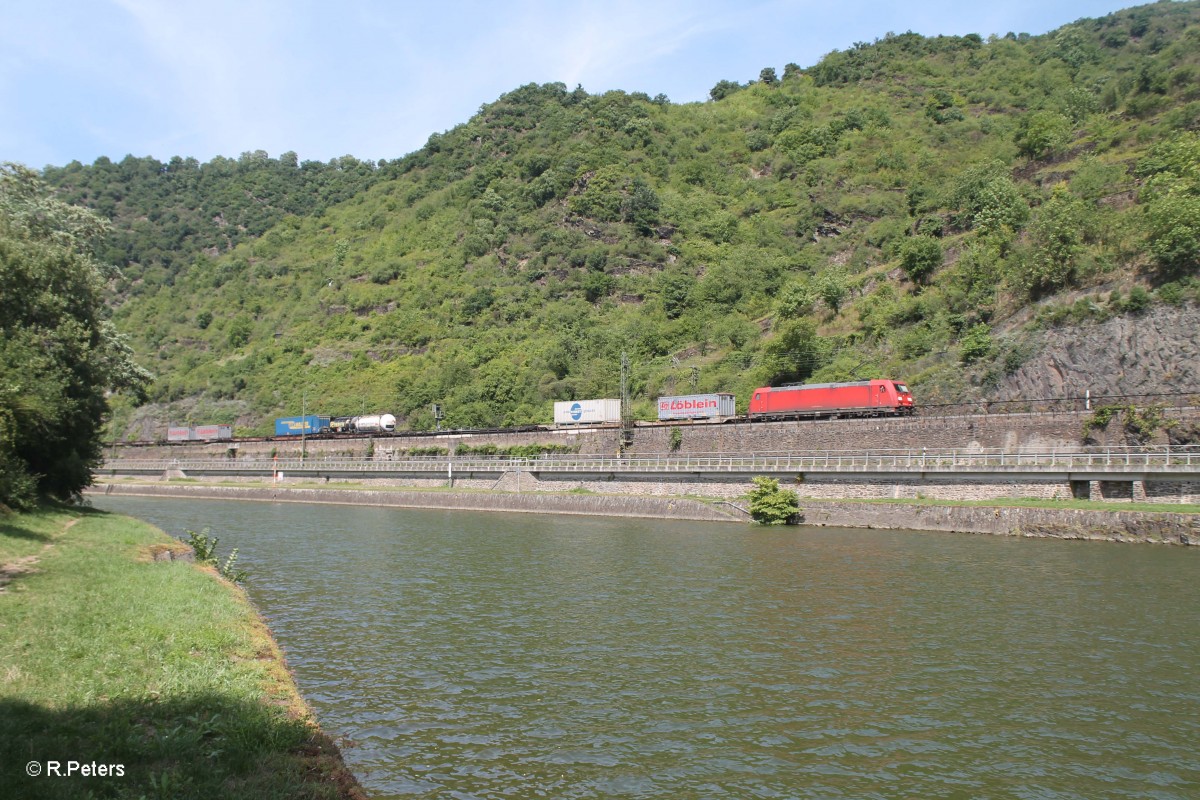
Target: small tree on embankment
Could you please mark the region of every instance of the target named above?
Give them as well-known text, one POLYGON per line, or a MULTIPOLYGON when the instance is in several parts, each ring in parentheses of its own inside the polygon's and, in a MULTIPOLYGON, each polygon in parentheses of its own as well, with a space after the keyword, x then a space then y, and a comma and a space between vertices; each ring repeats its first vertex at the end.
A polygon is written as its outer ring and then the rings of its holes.
POLYGON ((749 492, 751 517, 759 524, 772 525, 793 524, 800 511, 797 494, 793 490, 779 488, 778 480, 765 477, 756 477, 752 479, 756 487, 749 492))

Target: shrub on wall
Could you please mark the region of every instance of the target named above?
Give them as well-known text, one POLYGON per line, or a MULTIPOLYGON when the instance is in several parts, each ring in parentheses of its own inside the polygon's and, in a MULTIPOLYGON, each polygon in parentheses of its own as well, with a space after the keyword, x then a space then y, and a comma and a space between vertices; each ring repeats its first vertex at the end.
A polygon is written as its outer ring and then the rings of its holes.
POLYGON ((750 504, 750 514, 756 523, 768 525, 792 524, 800 510, 797 495, 794 491, 780 488, 777 480, 764 477, 756 477, 752 479, 756 487, 749 492, 750 504))

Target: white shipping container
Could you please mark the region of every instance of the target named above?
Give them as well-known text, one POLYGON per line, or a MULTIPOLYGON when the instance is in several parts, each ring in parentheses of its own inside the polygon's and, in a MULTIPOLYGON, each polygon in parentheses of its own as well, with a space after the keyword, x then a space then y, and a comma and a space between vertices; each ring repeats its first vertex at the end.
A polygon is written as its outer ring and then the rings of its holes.
POLYGON ((696 395, 660 397, 657 404, 659 420, 669 420, 726 417, 735 416, 735 398, 734 394, 718 393, 709 393, 696 395))
POLYGON ((169 426, 167 440, 172 442, 179 441, 189 441, 191 437, 191 429, 187 427, 175 426, 169 426))
POLYGON ((609 423, 620 423, 621 411, 621 401, 617 399, 592 399, 586 400, 555 402, 554 407, 554 424, 559 425, 575 425, 609 423))

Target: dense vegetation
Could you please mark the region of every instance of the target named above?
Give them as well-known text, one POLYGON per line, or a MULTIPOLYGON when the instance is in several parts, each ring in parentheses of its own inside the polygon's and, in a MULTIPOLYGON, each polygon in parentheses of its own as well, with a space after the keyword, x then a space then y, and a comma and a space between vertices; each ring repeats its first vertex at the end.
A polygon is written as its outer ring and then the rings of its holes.
POLYGON ((984 394, 1023 362, 1016 328, 1197 301, 1200 218, 1200 2, 1162 2, 1064 26, 1046 35, 934 37, 903 33, 831 53, 811 68, 766 68, 750 83, 720 80, 707 103, 676 105, 666 98, 620 92, 593 95, 558 84, 521 86, 405 158, 377 163, 343 159, 326 166, 257 154, 207 163, 134 159, 46 171, 46 180, 113 217, 120 232, 107 252, 125 268, 116 317, 158 379, 150 389, 152 414, 123 405, 116 435, 161 436, 166 421, 234 422, 244 431, 267 432, 271 417, 314 409, 333 414, 391 410, 415 428, 433 428, 430 403, 442 403, 448 426, 490 426, 549 420, 552 400, 617 395, 621 352, 630 354, 637 413, 649 417, 652 397, 671 392, 734 390, 744 406, 749 388, 763 383, 888 375, 907 379, 925 403, 984 394))
POLYGON ((0 508, 32 508, 40 494, 70 499, 91 483, 92 470, 100 460, 100 433, 108 408, 106 393, 125 388, 138 396, 150 376, 133 362, 131 351, 109 319, 104 292, 111 272, 95 258, 94 248, 108 225, 93 212, 63 203, 29 170, 8 164, 0 165, 0 344, 0 508))

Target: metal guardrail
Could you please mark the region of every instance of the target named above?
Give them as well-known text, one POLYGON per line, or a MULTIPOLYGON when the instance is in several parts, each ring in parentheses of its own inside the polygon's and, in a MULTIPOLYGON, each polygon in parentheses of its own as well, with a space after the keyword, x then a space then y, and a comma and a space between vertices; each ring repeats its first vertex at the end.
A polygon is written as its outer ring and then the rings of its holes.
POLYGON ((843 472, 1012 472, 1017 471, 1200 472, 1200 445, 1029 451, 926 449, 851 451, 826 451, 803 453, 770 452, 742 454, 656 454, 622 457, 588 456, 545 456, 537 458, 481 457, 421 457, 394 459, 334 459, 318 458, 263 460, 239 459, 184 459, 162 460, 116 459, 107 461, 102 470, 114 474, 125 472, 148 473, 170 471, 241 474, 304 473, 428 473, 432 474, 526 472, 698 473, 843 472))

